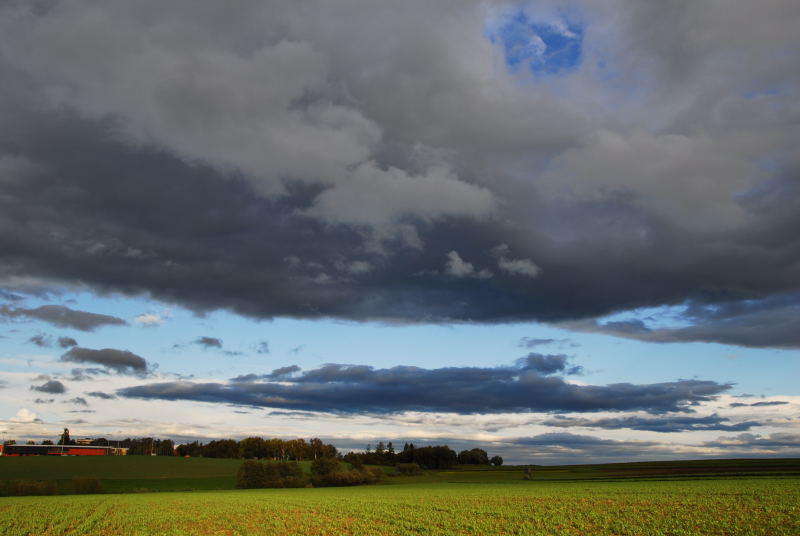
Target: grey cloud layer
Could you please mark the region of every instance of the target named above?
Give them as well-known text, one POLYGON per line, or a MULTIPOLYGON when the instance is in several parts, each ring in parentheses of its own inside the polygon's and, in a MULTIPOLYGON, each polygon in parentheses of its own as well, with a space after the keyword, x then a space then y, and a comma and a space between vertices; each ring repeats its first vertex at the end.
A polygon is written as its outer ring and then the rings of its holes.
POLYGON ((789 454, 797 456, 800 452, 800 434, 790 433, 773 433, 768 436, 764 436, 757 434, 743 434, 733 437, 721 437, 716 440, 704 443, 704 446, 728 450, 735 453, 748 452, 759 452, 769 454, 779 453, 784 454, 789 454))
POLYGON ((60 305, 45 305, 30 309, 10 307, 6 305, 0 305, 0 315, 9 318, 32 318, 50 323, 59 327, 72 328, 84 331, 92 331, 104 325, 127 325, 126 321, 118 317, 76 310, 60 305))
POLYGON ((187 400, 338 413, 390 413, 408 411, 471 413, 489 413, 515 411, 557 411, 648 410, 652 412, 688 411, 691 405, 710 400, 729 389, 730 385, 710 381, 690 380, 638 385, 626 383, 598 386, 570 384, 558 377, 540 375, 535 369, 524 365, 494 368, 456 367, 432 369, 404 366, 382 369, 359 365, 329 364, 297 374, 296 367, 281 368, 266 376, 249 375, 238 377, 227 383, 203 383, 188 381, 152 383, 120 389, 117 393, 122 396, 142 399, 187 400))
POLYGON ((82 363, 97 364, 122 374, 134 374, 143 375, 147 373, 148 367, 147 361, 143 358, 131 352, 127 351, 107 348, 103 349, 93 349, 78 347, 74 347, 62 355, 61 360, 69 362, 82 363))
POLYGON ((529 353, 526 357, 519 360, 518 364, 525 369, 535 371, 543 375, 547 375, 564 372, 568 374, 581 374, 583 370, 581 366, 572 366, 567 369, 568 356, 561 354, 550 355, 535 353, 529 353))
POLYGON ((574 418, 559 416, 541 423, 547 426, 564 428, 577 427, 582 427, 602 429, 628 429, 668 433, 677 432, 703 430, 736 431, 746 431, 762 423, 755 421, 748 421, 736 423, 731 423, 730 419, 713 414, 708 416, 669 415, 654 417, 645 417, 631 416, 627 417, 594 419, 584 418, 574 418))
POLYGON ((49 380, 41 385, 35 386, 31 386, 29 390, 51 394, 62 394, 66 392, 66 388, 63 383, 57 380, 49 380))
POLYGON ((96 391, 92 392, 85 393, 89 396, 102 399, 105 400, 112 400, 117 398, 115 395, 107 393, 96 391))
MULTIPOLYGON (((483 2, 356 2, 352 6, 244 1, 221 9, 215 2, 97 3, 72 0, 53 4, 5 3, 0 13, 0 283, 12 290, 55 283, 88 285, 100 292, 144 293, 200 311, 225 308, 249 315, 428 321, 574 320, 641 306, 688 303, 714 307, 760 300, 767 308, 722 318, 707 312, 689 319, 693 328, 635 335, 650 340, 702 340, 757 346, 798 347, 800 188, 798 73, 791 52, 800 49, 798 2, 650 4, 620 0, 574 3, 585 24, 582 64, 559 79, 514 77, 503 71, 503 52, 485 39, 489 6, 483 2), (652 29, 659 20, 669 32, 652 29)), ((87 330, 122 319, 77 317, 71 310, 1 308, 1 315, 35 317, 63 326, 87 330)), ((526 8, 543 21, 561 16, 556 2, 539 2, 526 8)))

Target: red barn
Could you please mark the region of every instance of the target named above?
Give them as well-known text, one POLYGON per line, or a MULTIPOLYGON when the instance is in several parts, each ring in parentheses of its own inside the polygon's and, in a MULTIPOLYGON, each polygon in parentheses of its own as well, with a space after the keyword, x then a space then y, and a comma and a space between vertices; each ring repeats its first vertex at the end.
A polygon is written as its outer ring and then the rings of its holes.
POLYGON ((48 455, 53 456, 104 456, 125 454, 126 449, 121 449, 114 447, 90 446, 68 445, 0 445, 0 455, 5 456, 44 456, 48 455))

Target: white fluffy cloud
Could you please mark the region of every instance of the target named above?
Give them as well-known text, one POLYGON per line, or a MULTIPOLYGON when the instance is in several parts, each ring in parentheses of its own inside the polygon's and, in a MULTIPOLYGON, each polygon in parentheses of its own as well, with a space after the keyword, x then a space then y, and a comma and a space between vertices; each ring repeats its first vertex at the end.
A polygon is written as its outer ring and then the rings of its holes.
POLYGON ((444 269, 444 273, 449 276, 456 278, 469 278, 486 279, 492 277, 492 273, 485 269, 477 271, 471 262, 468 262, 461 258, 457 251, 454 250, 447 253, 447 260, 444 269))
POLYGON ((10 419, 15 422, 26 423, 30 423, 38 421, 37 414, 25 408, 21 408, 15 415, 15 416, 10 419))
POLYGON ((539 273, 540 270, 538 266, 529 259, 508 259, 502 256, 498 261, 498 265, 500 269, 510 274, 531 277, 536 277, 539 273))
POLYGON ((373 162, 367 162, 357 167, 349 177, 336 187, 327 190, 318 197, 314 206, 304 213, 332 222, 351 223, 364 225, 381 226, 395 223, 405 216, 413 216, 427 220, 445 216, 469 216, 481 219, 489 216, 496 205, 493 196, 488 189, 468 184, 458 179, 447 166, 434 167, 419 175, 411 175, 398 168, 381 169, 373 162))
POLYGON ((143 313, 135 317, 135 322, 143 326, 157 326, 161 325, 164 320, 159 314, 151 313, 143 313))

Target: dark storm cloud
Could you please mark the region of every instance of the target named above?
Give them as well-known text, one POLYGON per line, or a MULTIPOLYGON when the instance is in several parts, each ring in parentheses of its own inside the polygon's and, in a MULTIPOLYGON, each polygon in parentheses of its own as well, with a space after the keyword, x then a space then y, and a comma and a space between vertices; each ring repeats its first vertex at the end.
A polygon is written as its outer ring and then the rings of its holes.
POLYGON ((681 316, 692 325, 678 328, 650 328, 642 320, 600 322, 596 321, 580 321, 563 323, 564 327, 651 342, 665 343, 684 342, 714 342, 751 347, 767 347, 800 348, 800 294, 795 293, 755 300, 741 300, 714 304, 690 302, 681 316))
POLYGON ((148 369, 147 361, 143 358, 129 351, 105 348, 107 349, 94 349, 74 347, 61 356, 61 360, 66 362, 87 363, 100 365, 121 374, 132 374, 143 375, 147 373, 148 369))
POLYGON ((63 383, 57 380, 47 380, 44 384, 36 386, 31 386, 29 390, 51 394, 62 394, 66 392, 66 388, 63 383))
POLYGON ((75 338, 64 336, 58 338, 58 345, 62 348, 68 348, 79 345, 75 338))
POLYGON ((201 336, 193 342, 205 348, 214 348, 221 349, 223 345, 222 340, 218 338, 206 336, 201 336))
POLYGON ((579 427, 602 429, 628 429, 650 431, 666 433, 702 430, 741 431, 748 431, 754 426, 758 426, 763 424, 756 421, 750 421, 735 423, 731 423, 729 419, 714 414, 709 416, 699 417, 684 415, 667 415, 655 417, 640 417, 634 416, 615 418, 606 418, 594 419, 557 416, 542 423, 547 426, 564 428, 579 427))
POLYGON ((112 316, 71 309, 60 305, 44 305, 32 309, 18 308, 13 308, 6 305, 0 305, 0 315, 9 318, 32 318, 50 323, 56 326, 76 329, 84 331, 92 331, 104 325, 127 325, 125 320, 112 316))
POLYGON ((64 403, 69 403, 82 406, 88 406, 88 403, 85 398, 81 397, 74 397, 74 398, 64 401, 64 403))
MULTIPOLYGON (((797 92, 800 80, 792 52, 800 48, 798 3, 790 0, 754 4, 577 2, 588 41, 581 68, 556 80, 507 75, 502 52, 486 40, 487 3, 466 1, 358 2, 352 9, 320 4, 242 2, 222 12, 201 1, 190 9, 175 1, 135 7, 121 0, 94 4, 77 0, 33 8, 17 1, 0 6, 0 283, 11 293, 38 286, 83 285, 101 293, 144 294, 199 311, 226 309, 259 318, 279 316, 408 322, 558 320, 589 319, 619 310, 692 301, 712 308, 759 299, 770 308, 719 318, 708 312, 690 318, 691 328, 649 334, 633 327, 625 336, 655 340, 699 340, 758 346, 798 347, 800 173, 797 92), (447 275, 446 259, 459 259, 455 277, 447 275)), ((79 329, 125 324, 122 319, 63 309, 1 307, 2 315, 32 317, 79 329)), ((531 19, 559 19, 558 9, 526 3, 531 19)), ((606 326, 601 329, 623 335, 623 326, 606 326)))
POLYGON ((113 394, 112 394, 96 391, 92 392, 87 392, 86 395, 91 397, 98 398, 105 400, 110 400, 118 398, 113 394))
POLYGON ((688 380, 640 385, 625 383, 598 386, 569 384, 559 377, 544 376, 525 366, 489 368, 455 367, 432 369, 404 366, 382 369, 359 365, 328 364, 295 376, 283 374, 274 377, 278 382, 259 381, 263 376, 241 376, 228 383, 202 383, 186 381, 154 383, 120 389, 117 394, 126 397, 148 399, 187 400, 300 410, 346 413, 392 413, 406 411, 470 413, 488 413, 518 411, 553 411, 648 410, 652 412, 688 411, 691 405, 714 399, 732 386, 711 381, 688 380))
POLYGON ((257 344, 256 350, 258 354, 268 354, 270 353, 270 349, 269 342, 265 340, 263 341, 259 341, 258 346, 257 344))

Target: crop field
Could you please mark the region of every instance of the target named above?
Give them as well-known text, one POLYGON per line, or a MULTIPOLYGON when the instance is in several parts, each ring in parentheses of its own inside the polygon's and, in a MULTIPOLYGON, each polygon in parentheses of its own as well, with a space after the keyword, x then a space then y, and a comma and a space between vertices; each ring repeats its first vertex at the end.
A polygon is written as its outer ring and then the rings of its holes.
POLYGON ((693 534, 800 535, 800 459, 744 460, 716 460, 535 467, 532 481, 522 481, 523 467, 462 466, 452 470, 430 471, 418 476, 392 476, 393 468, 385 468, 389 476, 380 485, 348 488, 233 490, 239 460, 163 457, 34 457, 26 458, 0 458, 0 481, 19 479, 56 481, 58 496, 0 497, 0 535, 122 534, 217 534, 378 535, 411 534, 441 535, 462 534, 641 534, 686 535, 693 534), (98 477, 106 494, 70 495, 72 478, 98 477))
POLYGON ((26 479, 37 480, 55 480, 59 490, 68 490, 74 477, 92 477, 101 479, 104 489, 111 492, 146 491, 169 491, 219 489, 233 489, 235 482, 235 474, 242 460, 229 459, 162 457, 129 456, 85 457, 36 456, 32 457, 0 457, 0 480, 26 479))
POLYGON ((347 488, 213 491, 191 492, 0 498, 0 533, 7 535, 118 534, 183 534, 392 535, 514 534, 717 535, 800 535, 800 481, 791 477, 680 481, 562 482, 519 481, 502 483, 423 483, 347 488))

